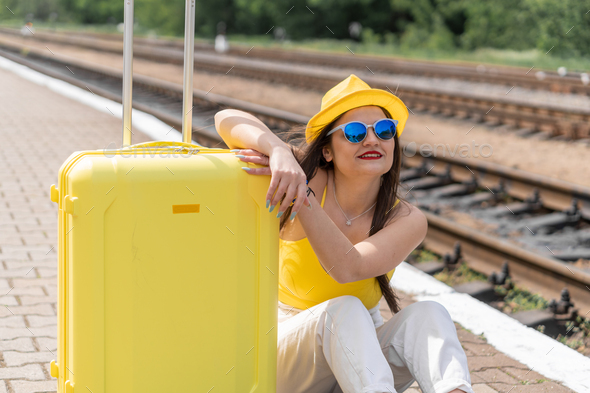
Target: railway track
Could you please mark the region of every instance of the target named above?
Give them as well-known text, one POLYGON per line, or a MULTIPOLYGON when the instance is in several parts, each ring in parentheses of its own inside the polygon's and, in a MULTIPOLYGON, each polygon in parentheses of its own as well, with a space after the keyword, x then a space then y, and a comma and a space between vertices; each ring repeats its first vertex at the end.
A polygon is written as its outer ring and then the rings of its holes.
MULTIPOLYGON (((424 245, 442 255, 453 251, 457 241, 461 242, 462 255, 470 267, 487 275, 498 272, 506 260, 510 262, 512 279, 518 284, 543 295, 546 299, 559 299, 562 289, 567 288, 577 308, 584 310, 590 309, 590 270, 577 267, 566 258, 561 258, 558 250, 543 253, 541 249, 533 250, 521 244, 462 225, 442 216, 440 210, 450 206, 468 206, 471 212, 505 208, 513 214, 508 215, 513 224, 524 220, 540 234, 544 228, 557 238, 581 238, 588 234, 590 215, 590 188, 540 176, 494 164, 450 158, 413 156, 406 154, 403 161, 402 186, 410 195, 420 193, 420 201, 416 202, 426 214, 429 222, 429 230, 424 245), (531 219, 537 219, 537 227, 530 223, 531 219), (568 233, 559 233, 564 228, 570 229, 568 233)), ((1 56, 104 97, 121 102, 121 71, 57 56, 48 57, 32 51, 26 56, 0 49, 1 56)), ((214 129, 212 117, 219 110, 230 107, 252 112, 276 132, 307 122, 307 117, 201 91, 194 91, 193 139, 204 146, 214 147, 225 146, 214 129)), ((178 128, 182 122, 182 86, 138 75, 134 79, 134 107, 151 114, 178 128)), ((568 253, 580 252, 580 259, 590 259, 582 243, 568 253)), ((404 152, 408 151, 409 145, 402 141, 404 152)), ((590 245, 590 235, 585 239, 590 245)))
MULTIPOLYGON (((572 94, 590 95, 590 85, 587 74, 576 72, 570 72, 564 76, 560 76, 556 72, 515 67, 488 65, 488 66, 457 62, 452 64, 428 61, 412 61, 399 58, 372 56, 357 54, 353 57, 349 54, 323 53, 314 51, 290 50, 257 47, 250 53, 250 46, 232 44, 227 53, 234 56, 244 56, 246 52, 251 57, 272 61, 335 67, 350 66, 360 68, 368 67, 372 70, 385 73, 426 76, 457 79, 481 83, 502 84, 509 87, 518 86, 533 89, 572 94)), ((41 29, 35 36, 40 39, 95 49, 99 40, 113 43, 120 53, 122 50, 122 36, 118 34, 78 32, 74 33, 59 33, 41 29)), ((164 48, 182 51, 184 42, 179 39, 162 39, 137 37, 133 40, 137 46, 164 48)), ((195 51, 214 52, 214 45, 203 42, 196 42, 195 51)), ((0 33, 21 36, 20 29, 0 28, 0 33)))
MULTIPOLYGON (((522 134, 541 132, 543 136, 549 138, 554 137, 573 140, 590 139, 590 108, 575 107, 554 103, 533 103, 505 95, 501 97, 463 91, 451 91, 435 86, 420 86, 410 83, 396 82, 394 77, 376 73, 370 69, 361 77, 373 87, 388 90, 402 98, 411 112, 425 111, 499 125, 507 125, 516 129, 522 134)), ((275 62, 201 52, 195 54, 195 66, 202 71, 227 74, 276 83, 325 92, 350 74, 350 70, 303 65, 295 65, 284 62, 275 62)), ((183 55, 181 50, 144 45, 137 45, 134 49, 134 56, 157 62, 183 64, 183 55)), ((99 42, 95 39, 86 38, 82 40, 62 37, 62 41, 86 48, 113 53, 121 53, 121 44, 116 42, 99 42)), ((7 50, 22 50, 22 45, 0 39, 0 46, 7 50)), ((42 56, 38 49, 36 55, 42 56)))

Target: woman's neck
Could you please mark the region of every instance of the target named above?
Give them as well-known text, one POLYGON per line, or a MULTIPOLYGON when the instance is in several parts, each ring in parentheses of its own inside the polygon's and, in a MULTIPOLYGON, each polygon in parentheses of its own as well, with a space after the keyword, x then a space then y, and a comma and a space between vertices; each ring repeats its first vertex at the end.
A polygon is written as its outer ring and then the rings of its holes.
POLYGON ((333 169, 331 172, 332 194, 333 198, 335 190, 335 200, 348 218, 351 219, 365 212, 375 204, 381 184, 381 177, 363 179, 346 177, 341 174, 337 174, 333 169))

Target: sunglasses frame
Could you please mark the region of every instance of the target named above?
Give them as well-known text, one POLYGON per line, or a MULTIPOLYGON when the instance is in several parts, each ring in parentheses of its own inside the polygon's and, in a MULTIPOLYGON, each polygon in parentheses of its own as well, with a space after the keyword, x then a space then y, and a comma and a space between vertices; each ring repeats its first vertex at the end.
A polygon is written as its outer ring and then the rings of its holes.
POLYGON ((369 127, 372 127, 375 134, 379 139, 385 141, 393 139, 393 137, 390 139, 383 139, 379 137, 375 130, 375 125, 380 122, 384 120, 388 120, 394 122, 396 129, 396 135, 397 131, 398 120, 387 118, 383 118, 379 119, 372 124, 366 124, 360 121, 354 121, 348 122, 337 127, 328 132, 325 136, 328 136, 337 131, 342 129, 346 140, 354 144, 360 143, 367 137, 369 127), (346 136, 344 128, 348 125, 353 123, 359 123, 365 126, 366 131, 363 139, 358 142, 351 142, 346 136))

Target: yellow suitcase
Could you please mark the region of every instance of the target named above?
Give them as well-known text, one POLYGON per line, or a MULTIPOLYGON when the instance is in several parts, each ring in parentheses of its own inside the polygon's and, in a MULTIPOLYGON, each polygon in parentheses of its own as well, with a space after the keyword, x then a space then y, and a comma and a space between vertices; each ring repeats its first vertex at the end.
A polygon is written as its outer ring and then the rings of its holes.
MULTIPOLYGON (((51 186, 51 199, 58 204, 58 359, 51 361, 51 376, 58 378, 58 393, 92 393, 276 392, 278 271, 278 239, 279 219, 265 208, 265 197, 270 181, 270 176, 251 176, 240 169, 241 165, 227 149, 211 149, 191 143, 191 118, 185 118, 183 124, 183 142, 154 142, 130 146, 131 84, 131 67, 126 64, 124 76, 124 147, 120 149, 74 152, 60 168, 58 186, 51 186)), ((192 108, 192 61, 185 62, 185 107, 192 108)), ((127 0, 125 4, 126 27, 133 18, 133 1, 127 0)), ((194 20, 194 2, 187 0, 187 26, 194 20)), ((125 30, 125 57, 127 62, 132 34, 125 30)), ((188 34, 189 45, 185 45, 185 58, 192 59, 192 34, 188 34)))

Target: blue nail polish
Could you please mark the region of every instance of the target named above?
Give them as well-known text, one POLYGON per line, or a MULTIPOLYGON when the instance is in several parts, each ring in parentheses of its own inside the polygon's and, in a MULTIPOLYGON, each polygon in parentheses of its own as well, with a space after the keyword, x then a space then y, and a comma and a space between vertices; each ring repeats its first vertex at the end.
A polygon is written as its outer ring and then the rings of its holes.
POLYGON ((229 151, 233 152, 237 152, 241 150, 242 149, 233 149, 229 151))
POLYGON ((272 205, 270 211, 269 209, 269 213, 273 211, 276 205, 272 205))
POLYGON ((250 171, 250 168, 248 167, 242 167, 243 170, 250 171))
POLYGON ((266 200, 266 208, 268 209, 270 202, 270 200, 266 200))
POLYGON ((245 155, 235 155, 235 157, 244 158, 245 158, 245 155))
POLYGON ((297 213, 298 212, 293 212, 290 217, 290 220, 293 220, 297 213))
POLYGON ((276 218, 280 218, 283 213, 284 212, 279 212, 276 217, 276 218))

